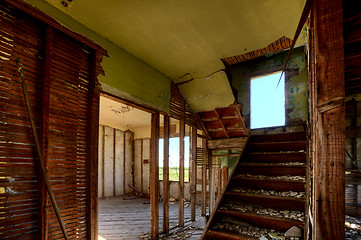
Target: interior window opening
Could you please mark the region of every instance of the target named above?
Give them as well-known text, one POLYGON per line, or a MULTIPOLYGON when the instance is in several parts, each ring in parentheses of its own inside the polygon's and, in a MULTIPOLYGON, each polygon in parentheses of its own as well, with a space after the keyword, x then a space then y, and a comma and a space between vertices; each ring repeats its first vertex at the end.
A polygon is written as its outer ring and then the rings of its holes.
POLYGON ((270 74, 256 77, 251 79, 250 103, 251 105, 251 129, 265 128, 269 127, 284 126, 285 124, 285 99, 284 86, 285 82, 283 73, 281 78, 281 72, 280 72, 270 74))

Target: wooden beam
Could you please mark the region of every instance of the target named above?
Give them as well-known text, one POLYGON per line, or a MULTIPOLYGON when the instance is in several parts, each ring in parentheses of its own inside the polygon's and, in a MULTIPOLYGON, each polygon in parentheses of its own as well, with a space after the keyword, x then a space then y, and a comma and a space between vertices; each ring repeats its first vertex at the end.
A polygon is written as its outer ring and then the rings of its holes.
POLYGON ((311 146, 313 173, 312 190, 313 188, 312 205, 312 239, 344 239, 345 235, 345 119, 345 106, 343 103, 324 111, 318 111, 317 106, 323 103, 336 99, 343 99, 345 94, 344 81, 344 72, 343 25, 342 0, 314 0, 311 21, 315 30, 311 33, 313 37, 312 42, 313 48, 310 54, 311 61, 311 71, 312 75, 310 85, 310 100, 312 132, 312 146, 311 146))
POLYGON ((102 129, 103 127, 102 136, 102 161, 101 159, 102 163, 101 165, 102 177, 102 197, 106 196, 105 195, 105 186, 104 182, 105 184, 104 178, 105 180, 105 170, 104 166, 105 162, 105 127, 103 124, 102 129))
POLYGON ((217 107, 214 111, 214 112, 219 120, 220 123, 225 134, 228 139, 230 136, 225 126, 219 113, 217 107))
MULTIPOLYGON (((113 132, 113 196, 117 195, 116 194, 116 186, 115 188, 116 176, 115 178, 116 172, 116 130, 114 127, 113 132)), ((125 148, 124 151, 125 153, 125 148)))
MULTIPOLYGON (((47 165, 48 155, 48 144, 49 122, 50 94, 51 76, 50 78, 52 52, 53 46, 53 28, 48 26, 47 25, 45 36, 45 46, 43 60, 43 65, 42 86, 41 109, 41 122, 39 132, 39 139, 40 141, 42 154, 45 166, 47 165)), ((47 239, 48 220, 48 216, 46 212, 46 208, 48 197, 44 176, 40 174, 39 182, 40 188, 39 211, 39 232, 43 239, 47 239)))
POLYGON ((201 118, 197 112, 196 114, 195 114, 198 120, 198 121, 200 124, 203 130, 203 131, 205 134, 207 138, 208 139, 212 139, 212 138, 202 119, 201 118))
POLYGON ((87 202, 86 207, 87 233, 87 239, 92 240, 98 239, 98 148, 99 114, 99 90, 97 78, 97 68, 96 66, 97 52, 93 49, 90 54, 90 71, 89 86, 88 109, 87 134, 88 132, 87 141, 87 162, 86 166, 87 174, 87 187, 86 198, 87 202))
POLYGON ((222 186, 223 190, 225 188, 228 181, 228 167, 224 166, 223 165, 222 172, 222 186))
POLYGON ((192 151, 191 158, 191 175, 190 182, 191 202, 191 221, 195 221, 196 215, 196 201, 197 181, 197 133, 197 129, 196 127, 192 127, 191 132, 191 147, 192 151))
POLYGON ((163 138, 164 136, 164 152, 163 157, 164 155, 163 164, 163 232, 168 234, 169 230, 169 186, 170 188, 169 181, 169 117, 168 115, 164 115, 163 130, 164 128, 163 134, 164 132, 163 138))
POLYGON ((247 137, 240 137, 242 138, 238 138, 220 139, 208 140, 207 147, 209 149, 215 150, 218 149, 242 149, 247 140, 247 137))
MULTIPOLYGON (((207 188, 207 184, 206 186, 207 180, 207 167, 205 163, 203 163, 202 166, 202 185, 201 202, 201 215, 204 216, 206 215, 206 204, 207 188)), ((204 138, 202 140, 202 148, 206 148, 207 146, 207 140, 208 139, 204 138)))
POLYGON ((141 192, 144 193, 145 193, 144 189, 143 188, 143 139, 139 140, 141 141, 141 154, 140 158, 141 162, 141 192))
POLYGON ((179 123, 179 131, 180 137, 179 135, 180 149, 179 172, 179 195, 178 200, 179 204, 179 208, 178 223, 180 227, 184 227, 184 149, 184 143, 185 129, 185 125, 184 121, 180 120, 179 123))
POLYGON ((150 154, 151 152, 150 159, 150 199, 151 221, 151 239, 157 239, 159 235, 159 158, 159 113, 153 113, 151 117, 151 131, 150 154))

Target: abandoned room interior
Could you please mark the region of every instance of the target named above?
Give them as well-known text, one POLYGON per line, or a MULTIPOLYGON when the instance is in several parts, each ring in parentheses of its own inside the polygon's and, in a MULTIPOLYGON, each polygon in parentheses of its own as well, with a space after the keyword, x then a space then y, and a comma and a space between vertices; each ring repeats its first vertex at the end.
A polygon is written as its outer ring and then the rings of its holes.
POLYGON ((95 240, 132 239, 165 239, 322 240, 361 239, 361 6, 357 1, 345 0, 179 1, 11 0, 1 0, 0 5, 0 239, 14 240, 27 239, 82 239, 95 240))

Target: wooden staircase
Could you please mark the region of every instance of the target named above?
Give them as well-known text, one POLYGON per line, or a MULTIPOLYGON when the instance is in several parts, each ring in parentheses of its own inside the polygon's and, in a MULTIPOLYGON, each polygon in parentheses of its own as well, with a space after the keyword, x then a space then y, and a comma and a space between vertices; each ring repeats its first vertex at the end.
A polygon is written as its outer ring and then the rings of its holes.
POLYGON ((306 195, 305 191, 306 175, 306 140, 304 131, 295 133, 290 133, 266 135, 257 135, 251 136, 221 198, 218 202, 216 208, 211 217, 202 236, 202 239, 242 239, 246 240, 257 239, 277 239, 284 239, 285 232, 294 226, 299 227, 303 233, 305 214, 305 203, 306 195), (283 238, 277 238, 277 236, 283 236, 283 238))

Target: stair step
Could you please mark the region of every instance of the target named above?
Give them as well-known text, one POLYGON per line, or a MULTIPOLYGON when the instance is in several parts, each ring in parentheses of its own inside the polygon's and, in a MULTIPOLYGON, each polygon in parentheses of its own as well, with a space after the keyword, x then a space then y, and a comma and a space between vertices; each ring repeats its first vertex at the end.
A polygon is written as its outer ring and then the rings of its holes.
POLYGON ((265 180, 254 178, 250 178, 236 176, 232 178, 231 187, 231 188, 237 186, 242 185, 252 189, 257 189, 280 191, 293 191, 298 192, 305 191, 305 181, 291 180, 287 180, 269 179, 265 180))
POLYGON ((304 152, 245 152, 242 157, 243 162, 266 163, 264 162, 271 163, 294 162, 306 162, 306 153, 304 152))
POLYGON ((284 141, 282 142, 258 142, 248 143, 245 150, 247 152, 270 152, 289 151, 294 151, 305 150, 306 148, 306 141, 284 141))
POLYGON ((228 231, 227 232, 223 231, 208 230, 206 234, 207 239, 216 239, 223 240, 221 239, 230 240, 259 240, 259 238, 243 235, 236 233, 232 233, 228 231))
POLYGON ((303 199, 288 197, 274 196, 270 196, 259 194, 238 193, 236 192, 225 192, 225 200, 232 200, 235 202, 250 204, 260 206, 267 208, 272 208, 280 210, 293 210, 305 212, 305 200, 303 199))
POLYGON ((301 228, 303 228, 303 224, 302 222, 290 219, 276 217, 264 215, 261 215, 253 213, 245 213, 237 211, 227 210, 217 210, 216 215, 215 221, 219 218, 232 217, 242 222, 246 220, 248 224, 258 227, 268 229, 274 229, 281 232, 285 232, 293 226, 297 226, 301 228))
POLYGON ((262 167, 254 165, 243 165, 241 164, 237 166, 236 175, 241 174, 259 175, 272 176, 281 176, 285 175, 298 176, 305 176, 306 174, 306 167, 303 165, 300 166, 296 165, 271 165, 266 167, 262 167))
POLYGON ((256 135, 252 135, 249 140, 250 143, 257 142, 270 142, 289 141, 305 141, 306 139, 305 133, 303 132, 295 132, 293 133, 274 134, 256 135))

